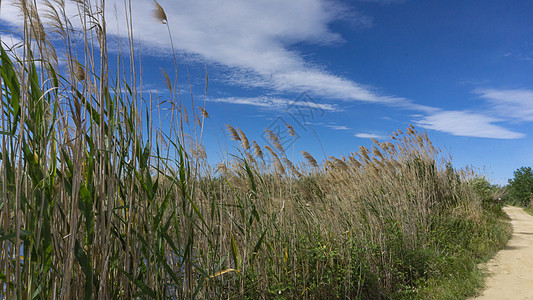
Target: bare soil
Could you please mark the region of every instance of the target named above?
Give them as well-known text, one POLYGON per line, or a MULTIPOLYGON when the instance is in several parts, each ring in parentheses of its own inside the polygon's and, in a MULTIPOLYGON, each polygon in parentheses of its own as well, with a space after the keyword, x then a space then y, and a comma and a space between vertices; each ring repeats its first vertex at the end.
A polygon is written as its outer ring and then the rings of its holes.
POLYGON ((486 264, 487 272, 491 274, 486 280, 486 290, 479 296, 472 299, 487 299, 500 300, 511 299, 515 300, 526 299, 533 299, 533 217, 525 212, 521 208, 508 206, 503 209, 509 215, 513 229, 513 234, 506 247, 496 254, 497 255, 486 264))

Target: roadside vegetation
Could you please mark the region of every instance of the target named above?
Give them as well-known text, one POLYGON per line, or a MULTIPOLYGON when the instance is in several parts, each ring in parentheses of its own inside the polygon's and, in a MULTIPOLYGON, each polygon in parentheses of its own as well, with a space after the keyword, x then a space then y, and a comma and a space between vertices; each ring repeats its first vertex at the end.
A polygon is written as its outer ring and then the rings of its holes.
MULTIPOLYGON (((433 146, 426 134, 411 127, 393 132, 388 142, 373 141, 372 148, 361 147, 345 157, 316 158, 302 150, 300 162, 292 161, 276 133, 267 130, 268 145, 260 145, 235 126, 227 125, 228 135, 234 144, 234 151, 216 167, 208 165, 202 141, 209 115, 206 104, 180 98, 177 64, 163 77, 169 91, 165 96, 143 92, 140 55, 128 20, 130 39, 120 41, 116 61, 109 60, 104 10, 89 1, 78 1, 78 21, 67 18, 64 0, 44 1, 46 10, 38 11, 29 1, 18 1, 24 25, 21 44, 9 49, 4 43, 0 49, 1 106, 0 299, 129 299, 133 298, 222 299, 391 299, 460 299, 473 294, 482 284, 482 275, 476 266, 504 245, 511 232, 501 213, 500 191, 470 170, 455 170, 450 159, 433 146), (79 30, 71 22, 83 24, 79 30)), ((158 20, 169 26, 162 6, 155 5, 158 20)), ((287 134, 295 136, 294 129, 287 123, 287 134)))
POLYGON ((509 184, 505 187, 504 200, 506 204, 513 205, 523 207, 526 212, 533 215, 533 171, 531 167, 527 167, 523 166, 516 170, 515 170, 513 179, 509 179, 509 184))
POLYGON ((505 201, 510 204, 524 207, 529 208, 533 202, 533 170, 529 167, 521 167, 514 172, 514 177, 511 179, 509 179, 509 183, 506 188, 505 201))

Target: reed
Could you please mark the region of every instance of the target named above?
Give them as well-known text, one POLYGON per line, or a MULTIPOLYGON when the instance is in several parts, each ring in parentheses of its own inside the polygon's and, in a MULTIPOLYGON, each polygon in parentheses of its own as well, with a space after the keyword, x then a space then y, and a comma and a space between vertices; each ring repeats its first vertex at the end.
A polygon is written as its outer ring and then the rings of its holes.
MULTIPOLYGON (((2 86, 0 241, 0 295, 7 299, 89 299, 174 298, 178 299, 343 298, 377 299, 412 295, 428 279, 452 273, 435 261, 455 255, 452 246, 460 242, 451 237, 439 242, 440 233, 451 228, 446 225, 458 220, 477 225, 468 229, 480 233, 488 221, 480 199, 469 183, 473 175, 451 167, 451 162, 432 145, 426 134, 409 127, 406 132, 394 132, 389 143, 375 141, 371 150, 363 147, 347 157, 331 157, 320 163, 307 151, 300 152, 307 163, 297 163, 289 159, 279 137, 268 129, 266 133, 273 147, 249 139, 241 129, 226 125, 236 150, 214 170, 209 165, 201 142, 208 113, 204 107, 195 108, 194 99, 185 105, 179 96, 177 58, 173 76, 163 72, 170 100, 162 101, 143 92, 140 54, 133 39, 131 18, 126 22, 130 38, 112 63, 107 48, 105 2, 76 1, 81 31, 74 29, 67 15, 64 0, 44 1, 46 9, 41 17, 32 1, 17 2, 25 21, 21 52, 0 47, 0 78, 2 86), (163 126, 162 107, 169 107, 168 127, 163 126), (67 58, 67 69, 58 65, 57 53, 67 58), (195 122, 188 123, 187 106, 195 122), (51 41, 51 35, 62 40, 63 44, 51 41)), ((170 26, 163 7, 155 1, 156 20, 170 26)), ((286 124, 289 135, 296 137, 293 126, 286 124)), ((130 17, 130 2, 124 1, 124 9, 130 17)))

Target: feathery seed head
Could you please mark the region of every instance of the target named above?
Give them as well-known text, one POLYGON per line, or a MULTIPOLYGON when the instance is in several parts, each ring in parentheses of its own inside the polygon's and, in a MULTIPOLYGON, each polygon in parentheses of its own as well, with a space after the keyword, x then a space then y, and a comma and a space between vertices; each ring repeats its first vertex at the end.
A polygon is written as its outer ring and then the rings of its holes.
POLYGON ((241 142, 242 146, 245 150, 249 150, 250 148, 249 142, 246 136, 243 131, 239 128, 237 128, 237 129, 239 133, 240 139, 241 137, 241 142))
POLYGON ((331 157, 333 161, 334 161, 337 168, 344 171, 348 169, 348 167, 346 163, 342 160, 335 157, 331 157))
POLYGON ((381 152, 374 146, 372 148, 372 153, 376 156, 383 160, 383 156, 381 152))
POLYGON ((252 141, 252 145, 254 149, 254 155, 255 155, 261 159, 263 159, 263 153, 260 146, 258 145, 256 141, 252 141))
POLYGON ((301 151, 302 156, 304 157, 311 166, 317 168, 318 166, 317 162, 312 155, 305 151, 301 151))
POLYGON ((183 106, 183 116, 186 123, 189 124, 189 120, 187 108, 183 106))
POLYGON ((207 111, 202 107, 198 107, 201 112, 202 116, 205 118, 209 118, 209 115, 207 111))
POLYGON ((266 127, 265 131, 267 134, 267 136, 271 141, 273 145, 280 153, 284 153, 285 152, 277 135, 271 130, 267 128, 266 127))
POLYGON ((296 137, 294 128, 288 123, 286 123, 286 126, 288 130, 290 136, 296 137))
POLYGON ((357 168, 361 167, 361 163, 354 157, 353 156, 349 156, 349 160, 352 165, 356 168, 357 168))
POLYGON ((416 138, 417 141, 420 148, 423 148, 424 147, 423 138, 421 136, 417 135, 416 138))
POLYGON ((168 22, 166 14, 162 6, 155 0, 154 1, 154 10, 153 12, 156 19, 163 24, 167 24, 168 22))
POLYGON ((282 175, 283 174, 285 173, 285 170, 278 156, 273 150, 270 146, 266 145, 265 147, 271 155, 274 161, 274 165, 278 173, 282 175))
POLYGON ((241 139, 238 134, 237 132, 231 125, 227 124, 226 125, 227 129, 230 135, 232 140, 239 141, 241 141, 241 139))
POLYGON ((266 149, 267 149, 267 150, 273 157, 277 157, 277 155, 270 146, 267 145, 263 147, 266 149))
POLYGON ((169 91, 172 91, 172 84, 169 76, 167 72, 162 68, 160 68, 162 74, 163 74, 165 81, 165 83, 169 91))
POLYGON ((219 172, 226 173, 227 171, 227 167, 225 161, 223 161, 217 165, 215 172, 219 172))
POLYGON ((369 154, 369 152, 367 148, 363 146, 360 146, 359 148, 359 152, 360 156, 364 158, 365 160, 369 160, 368 152, 369 154))
POLYGON ((202 126, 202 122, 197 114, 194 115, 197 126, 201 127, 202 126))
POLYGON ((284 174, 285 172, 285 170, 278 156, 275 152, 270 146, 266 145, 265 147, 272 156, 274 161, 274 164, 278 173, 280 174, 284 174))
POLYGON ((248 160, 249 161, 253 163, 256 163, 257 162, 253 156, 248 152, 245 152, 245 154, 248 160))
POLYGON ((280 160, 276 155, 274 158, 274 159, 276 170, 280 175, 281 175, 285 174, 285 169, 282 164, 280 160))
POLYGON ((71 67, 70 73, 74 76, 80 81, 86 80, 85 79, 85 71, 83 67, 75 58, 71 58, 71 62, 70 69, 71 67))
POLYGON ((282 158, 285 164, 291 171, 293 173, 299 177, 301 176, 301 173, 299 171, 290 160, 285 157, 282 158))

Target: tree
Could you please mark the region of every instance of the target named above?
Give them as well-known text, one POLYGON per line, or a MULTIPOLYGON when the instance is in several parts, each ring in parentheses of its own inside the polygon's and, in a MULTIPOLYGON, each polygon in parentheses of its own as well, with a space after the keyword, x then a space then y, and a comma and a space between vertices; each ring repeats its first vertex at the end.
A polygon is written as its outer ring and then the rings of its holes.
POLYGON ((508 194, 510 200, 515 203, 519 203, 525 207, 530 201, 533 194, 533 171, 531 167, 521 167, 514 172, 514 179, 509 179, 508 194))

